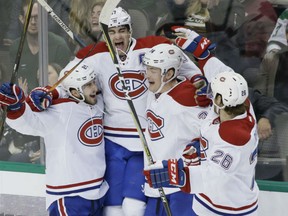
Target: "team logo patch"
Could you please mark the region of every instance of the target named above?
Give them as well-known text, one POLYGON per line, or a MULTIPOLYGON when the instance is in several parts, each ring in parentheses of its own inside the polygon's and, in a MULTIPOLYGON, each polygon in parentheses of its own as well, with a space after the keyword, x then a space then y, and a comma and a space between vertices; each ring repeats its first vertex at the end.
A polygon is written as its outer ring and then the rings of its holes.
POLYGON ((100 145, 102 143, 104 134, 103 133, 103 124, 102 117, 93 117, 82 124, 82 125, 78 131, 78 140, 84 145, 93 147, 96 146, 100 145))
POLYGON ((161 130, 164 126, 164 119, 162 117, 158 116, 153 112, 151 110, 147 110, 146 114, 147 116, 148 129, 150 136, 151 140, 153 141, 158 140, 163 138, 164 136, 161 131, 161 130))
MULTIPOLYGON (((148 89, 148 88, 145 82, 146 80, 144 71, 124 71, 123 74, 125 85, 127 88, 129 92, 129 96, 133 99, 137 98, 144 94, 148 89)), ((117 73, 116 73, 110 77, 109 82, 109 86, 112 93, 118 98, 122 100, 125 100, 125 94, 123 91, 123 87, 121 82, 118 77, 117 73)))

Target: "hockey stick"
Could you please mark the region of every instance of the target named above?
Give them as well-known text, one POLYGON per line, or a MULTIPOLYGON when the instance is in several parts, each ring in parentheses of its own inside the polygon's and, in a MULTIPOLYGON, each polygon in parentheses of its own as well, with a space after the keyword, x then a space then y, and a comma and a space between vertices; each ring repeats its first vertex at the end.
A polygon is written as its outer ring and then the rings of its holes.
POLYGON ((78 36, 74 34, 70 28, 62 21, 48 4, 45 0, 37 0, 38 2, 47 12, 59 25, 69 36, 69 37, 77 42, 81 47, 85 47, 86 45, 78 36))
MULTIPOLYGON (((20 63, 20 61, 25 40, 28 27, 31 15, 31 13, 33 6, 33 0, 30 0, 29 4, 28 5, 27 12, 24 23, 23 28, 22 35, 21 35, 19 44, 16 56, 12 74, 11 76, 10 83, 12 84, 16 82, 16 79, 18 74, 18 70, 20 63)), ((5 121, 7 116, 7 107, 3 107, 2 117, 2 121, 0 125, 0 140, 2 140, 4 128, 5 121)))
MULTIPOLYGON (((102 10, 99 18, 100 22, 99 22, 103 32, 104 38, 109 49, 109 52, 116 68, 117 69, 118 77, 122 85, 122 86, 126 101, 127 101, 138 133, 141 141, 143 145, 144 151, 148 159, 148 164, 150 165, 154 163, 152 156, 150 151, 145 137, 136 111, 132 100, 129 94, 129 91, 125 83, 125 80, 120 68, 119 64, 114 47, 108 33, 108 26, 110 19, 112 13, 114 9, 118 4, 121 0, 107 0, 102 10)), ((172 215, 170 209, 166 196, 162 187, 160 188, 159 189, 159 193, 166 212, 167 216, 171 216, 172 215)))

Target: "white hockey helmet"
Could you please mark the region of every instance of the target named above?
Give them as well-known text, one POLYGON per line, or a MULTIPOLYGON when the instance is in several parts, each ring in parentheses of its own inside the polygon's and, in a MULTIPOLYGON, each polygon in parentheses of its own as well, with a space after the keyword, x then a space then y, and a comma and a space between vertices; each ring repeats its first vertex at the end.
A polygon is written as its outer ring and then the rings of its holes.
POLYGON ((160 68, 161 70, 161 74, 162 76, 166 74, 169 69, 174 68, 175 70, 174 76, 170 79, 173 79, 178 76, 179 72, 179 69, 182 63, 183 59, 183 55, 181 50, 177 46, 170 44, 163 43, 163 44, 156 45, 146 52, 143 58, 143 62, 146 66, 150 66, 160 68))
POLYGON ((214 77, 211 82, 211 87, 213 95, 213 99, 215 99, 216 95, 219 94, 222 96, 222 101, 224 105, 224 107, 234 107, 238 105, 240 105, 244 103, 248 96, 248 86, 246 81, 240 74, 233 72, 221 72, 214 77))
MULTIPOLYGON (((68 92, 70 96, 78 100, 83 101, 84 101, 85 97, 84 99, 83 91, 82 87, 89 82, 95 79, 96 77, 95 73, 92 67, 83 61, 73 70, 71 74, 70 74, 63 80, 61 84, 64 89, 68 92), (71 93, 70 89, 75 89, 78 91, 82 98, 81 99, 77 98, 74 97, 71 93)), ((59 79, 60 79, 78 63, 72 62, 71 62, 60 72, 59 79)))
POLYGON ((133 30, 131 28, 131 17, 122 7, 118 7, 114 9, 110 18, 109 25, 108 23, 108 28, 115 27, 117 27, 127 25, 129 26, 129 30, 133 30))

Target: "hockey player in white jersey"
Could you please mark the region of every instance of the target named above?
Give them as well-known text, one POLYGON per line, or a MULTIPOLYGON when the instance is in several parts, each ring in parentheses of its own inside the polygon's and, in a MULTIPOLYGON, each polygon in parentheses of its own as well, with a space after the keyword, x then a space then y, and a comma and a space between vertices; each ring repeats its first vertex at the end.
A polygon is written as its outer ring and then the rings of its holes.
MULTIPOLYGON (((143 62, 146 66, 146 76, 149 83, 148 87, 149 89, 146 116, 148 123, 147 127, 145 131, 145 135, 149 149, 154 160, 164 160, 170 158, 178 158, 182 156, 183 149, 195 138, 200 137, 200 126, 207 115, 209 108, 199 107, 194 97, 197 90, 191 82, 184 77, 179 77, 179 71, 183 58, 182 51, 175 45, 161 44, 153 47, 144 55, 143 62)), ((195 215, 191 207, 193 195, 182 192, 179 188, 170 188, 164 187, 164 191, 168 200, 172 215, 190 216, 195 215)), ((153 215, 162 216, 166 215, 163 207, 161 204, 161 200, 158 189, 149 188, 149 185, 145 184, 145 194, 148 198, 145 214, 147 216, 153 215)), ((148 166, 147 158, 144 159, 145 166, 148 166)))
MULTIPOLYGON (((99 77, 105 105, 104 129, 105 135, 107 171, 105 176, 109 184, 109 190, 105 199, 105 204, 104 215, 115 215, 119 216, 124 215, 144 215, 146 199, 142 188, 145 181, 142 171, 144 166, 143 161, 143 148, 127 103, 122 90, 121 82, 119 81, 116 68, 112 60, 107 46, 105 42, 100 42, 85 60, 94 65, 95 65, 95 71, 99 77)), ((119 7, 113 11, 108 27, 111 40, 118 54, 120 68, 125 80, 125 83, 128 88, 139 119, 143 130, 146 128, 146 113, 145 115, 147 97, 148 83, 145 77, 145 68, 142 62, 142 58, 145 52, 155 45, 162 43, 171 43, 167 38, 156 36, 149 36, 144 38, 136 39, 132 38, 131 16, 123 9, 119 7)), ((198 67, 185 56, 180 72, 190 79, 193 75, 201 73, 198 67)), ((91 45, 79 51, 74 61, 75 63, 84 58, 91 48, 91 45)))
POLYGON ((213 94, 213 110, 208 114, 207 119, 201 127, 201 135, 200 139, 201 149, 201 166, 195 166, 183 167, 183 163, 182 159, 170 159, 167 161, 159 161, 151 166, 145 171, 146 177, 151 187, 156 188, 166 186, 179 187, 184 191, 195 194, 192 206, 197 215, 257 215, 258 199, 259 190, 254 177, 257 160, 257 153, 258 137, 255 117, 253 109, 248 99, 248 88, 247 83, 241 75, 231 72, 224 72, 217 75, 211 82, 211 87, 213 94))
MULTIPOLYGON (((29 106, 25 101, 24 91, 14 84, 6 83, 2 84, 0 88, 0 104, 7 107, 7 124, 14 129, 21 133, 30 135, 41 136, 44 138, 46 153, 46 205, 50 216, 67 215, 79 215, 83 216, 94 215, 101 215, 103 203, 103 198, 108 189, 108 184, 104 179, 104 175, 106 166, 105 162, 103 118, 103 102, 102 98, 96 95, 98 89, 96 84, 94 71, 92 67, 84 61, 62 82, 64 89, 66 89, 70 97, 65 99, 53 100, 53 104, 46 110, 42 112, 32 112, 29 106)), ((51 103, 51 95, 47 93, 48 89, 42 88, 33 92, 40 97, 44 97, 44 103, 51 103)), ((64 73, 72 68, 74 64, 70 63, 60 72, 60 79, 64 73)), ((34 105, 44 107, 40 104, 34 105)))

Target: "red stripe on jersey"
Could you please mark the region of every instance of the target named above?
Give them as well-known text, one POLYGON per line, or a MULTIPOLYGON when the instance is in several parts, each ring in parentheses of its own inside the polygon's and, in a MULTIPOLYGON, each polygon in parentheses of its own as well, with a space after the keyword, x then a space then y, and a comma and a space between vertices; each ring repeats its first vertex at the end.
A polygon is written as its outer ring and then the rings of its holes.
POLYGON ((173 89, 167 94, 172 97, 175 101, 184 106, 198 106, 195 100, 195 93, 196 89, 193 85, 189 80, 186 80, 181 83, 173 88, 173 89))
POLYGON ((70 102, 79 103, 79 102, 71 98, 57 98, 59 99, 52 100, 52 105, 54 105, 64 103, 70 102))
POLYGON ((60 213, 61 216, 67 216, 64 205, 64 201, 63 198, 61 198, 58 200, 58 204, 60 213))
MULTIPOLYGON (((133 132, 137 132, 137 129, 133 128, 113 128, 108 126, 104 126, 104 130, 105 129, 113 131, 122 131, 133 132)), ((142 129, 143 133, 145 130, 146 129, 142 129)))
POLYGON ((232 207, 219 205, 215 204, 211 201, 209 197, 208 197, 204 194, 200 193, 202 194, 198 194, 212 205, 217 208, 226 210, 235 211, 240 211, 248 209, 256 205, 258 201, 259 200, 257 200, 249 205, 244 206, 236 208, 232 207))
POLYGON ((56 186, 46 185, 47 188, 54 189, 59 189, 70 188, 79 186, 86 185, 94 183, 103 181, 104 178, 102 178, 104 177, 92 180, 79 183, 66 185, 58 186, 56 186))

